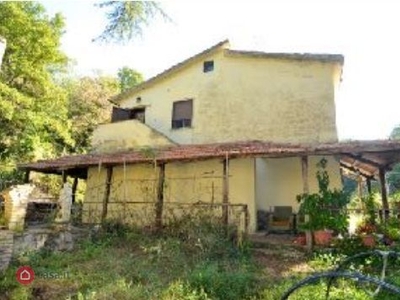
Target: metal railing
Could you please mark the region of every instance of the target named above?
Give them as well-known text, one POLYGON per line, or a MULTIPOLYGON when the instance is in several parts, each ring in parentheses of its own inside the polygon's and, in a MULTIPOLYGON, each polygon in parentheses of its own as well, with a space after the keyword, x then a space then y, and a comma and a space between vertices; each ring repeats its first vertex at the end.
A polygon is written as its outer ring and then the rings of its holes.
POLYGON ((281 298, 283 300, 289 299, 289 296, 301 289, 309 285, 317 284, 326 279, 327 281, 325 298, 329 299, 331 292, 332 285, 336 279, 346 279, 346 283, 354 282, 357 286, 361 283, 366 283, 371 284, 374 288, 370 292, 371 286, 369 288, 363 287, 364 292, 372 298, 375 297, 384 290, 399 299, 400 297, 400 287, 393 283, 387 281, 389 265, 391 262, 394 266, 394 268, 398 273, 400 261, 400 253, 393 251, 385 251, 375 250, 373 251, 363 252, 346 258, 340 262, 335 269, 328 271, 314 274, 298 282, 288 289, 281 298), (354 264, 361 259, 361 263, 365 263, 367 259, 371 260, 371 258, 377 258, 382 260, 382 266, 378 271, 378 275, 364 274, 358 271, 350 270, 352 271, 344 270, 346 267, 354 268, 354 264))
POLYGON ((116 202, 110 201, 107 205, 108 206, 106 216, 103 215, 103 202, 83 202, 80 214, 82 224, 100 224, 105 221, 113 220, 124 224, 137 226, 157 230, 183 222, 187 220, 206 220, 221 224, 221 226, 232 226, 236 228, 239 236, 248 233, 249 221, 249 214, 247 204, 215 203, 209 203, 199 202, 195 203, 175 202, 163 202, 162 205, 161 223, 157 213, 159 203, 152 201, 134 201, 116 202), (229 215, 227 219, 224 218, 225 214, 229 215))

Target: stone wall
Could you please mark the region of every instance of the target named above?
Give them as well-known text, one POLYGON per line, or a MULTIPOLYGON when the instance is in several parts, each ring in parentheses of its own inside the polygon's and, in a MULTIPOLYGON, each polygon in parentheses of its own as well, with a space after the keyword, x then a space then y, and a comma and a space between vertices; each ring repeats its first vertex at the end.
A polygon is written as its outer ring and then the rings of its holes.
POLYGON ((7 223, 10 230, 21 230, 24 228, 24 224, 28 202, 33 191, 35 186, 31 184, 26 184, 20 185, 13 186, 5 190, 2 194, 5 200, 5 218, 7 223))
MULTIPOLYGON (((44 206, 45 210, 45 213, 49 214, 48 218, 50 223, 54 218, 54 205, 58 205, 60 209, 57 215, 56 221, 60 223, 67 223, 70 221, 72 200, 72 190, 70 184, 65 183, 61 192, 57 203, 55 198, 43 192, 39 188, 32 184, 15 185, 3 191, 1 194, 5 202, 5 219, 9 229, 15 231, 21 231, 25 228, 27 224, 25 224, 27 215, 28 204, 31 203, 38 205, 44 206)), ((32 217, 36 217, 35 211, 31 212, 32 217)))
POLYGON ((47 249, 51 251, 68 251, 72 250, 74 246, 74 242, 83 234, 82 230, 75 229, 61 228, 31 228, 21 233, 15 233, 14 235, 13 256, 17 256, 22 253, 34 251, 37 251, 41 249, 47 249))
POLYGON ((6 230, 0 230, 0 272, 4 271, 8 266, 12 256, 13 250, 13 232, 6 230))
POLYGON ((9 230, 0 230, 0 272, 4 271, 8 266, 12 258, 13 257, 17 257, 24 253, 38 251, 42 249, 46 249, 50 251, 68 251, 72 250, 77 241, 85 239, 90 233, 88 230, 67 226, 58 226, 51 228, 30 228, 19 234, 9 230))

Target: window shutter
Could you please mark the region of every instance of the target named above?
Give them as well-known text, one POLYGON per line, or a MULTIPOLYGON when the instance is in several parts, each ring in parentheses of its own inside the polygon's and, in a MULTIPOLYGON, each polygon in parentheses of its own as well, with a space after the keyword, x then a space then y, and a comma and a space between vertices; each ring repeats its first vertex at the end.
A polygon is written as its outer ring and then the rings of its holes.
POLYGON ((193 101, 191 100, 186 100, 182 101, 178 101, 173 103, 172 124, 171 123, 172 128, 192 127, 192 122, 193 106, 192 108, 193 101))
POLYGON ((192 100, 187 100, 183 101, 179 101, 174 103, 173 110, 173 120, 190 119, 192 119, 192 100))

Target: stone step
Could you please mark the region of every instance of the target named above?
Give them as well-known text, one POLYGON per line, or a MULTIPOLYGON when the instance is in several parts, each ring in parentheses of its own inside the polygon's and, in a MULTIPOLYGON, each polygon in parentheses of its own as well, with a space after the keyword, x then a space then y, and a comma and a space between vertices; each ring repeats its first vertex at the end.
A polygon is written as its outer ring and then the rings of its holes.
POLYGON ((10 262, 12 257, 13 247, 13 234, 11 231, 5 230, 1 230, 0 233, 0 272, 5 271, 8 266, 10 262))

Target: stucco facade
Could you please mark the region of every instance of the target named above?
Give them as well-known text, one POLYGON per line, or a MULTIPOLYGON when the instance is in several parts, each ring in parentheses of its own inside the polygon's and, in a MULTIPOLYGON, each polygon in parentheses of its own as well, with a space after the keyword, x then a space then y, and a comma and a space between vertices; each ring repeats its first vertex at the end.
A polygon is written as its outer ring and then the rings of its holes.
MULTIPOLYGON (((303 185, 301 164, 301 160, 297 157, 290 158, 256 158, 256 210, 272 211, 274 206, 292 206, 294 213, 298 211, 299 205, 296 200, 296 196, 303 193, 303 185)), ((311 193, 318 191, 318 183, 316 178, 317 164, 322 158, 327 158, 327 170, 330 177, 330 188, 342 188, 339 162, 333 157, 328 157, 310 156, 308 159, 309 170, 308 168, 308 179, 309 189, 311 193)))
POLYGON ((158 132, 136 120, 127 120, 119 122, 99 125, 93 132, 91 142, 93 152, 110 152, 127 149, 169 146, 174 144, 173 142, 158 132))
MULTIPOLYGON (((167 208, 169 203, 222 203, 223 169, 221 160, 214 159, 196 162, 179 163, 179 162, 167 164, 165 170, 164 197, 164 203, 167 208)), ((124 212, 123 202, 143 202, 156 203, 159 169, 151 164, 138 164, 134 165, 119 166, 114 168, 110 194, 108 216, 113 217, 124 212), (118 206, 113 203, 120 203, 118 206)), ((229 202, 235 204, 247 204, 250 218, 249 230, 255 231, 255 218, 256 211, 255 194, 255 168, 254 159, 249 158, 231 160, 229 164, 229 202)), ((101 167, 89 168, 88 173, 87 187, 83 210, 95 214, 94 218, 97 222, 100 218, 105 190, 106 173, 105 169, 101 167)), ((147 220, 151 223, 153 219, 146 215, 153 212, 153 206, 147 205, 148 211, 144 211, 143 215, 138 217, 142 223, 147 220)), ((125 208, 126 212, 130 208, 140 211, 146 209, 146 205, 128 203, 125 208)), ((89 216, 85 215, 84 219, 88 220, 89 216)))
MULTIPOLYGON (((258 210, 271 211, 274 206, 292 206, 294 212, 298 212, 298 204, 296 200, 296 195, 303 193, 301 161, 297 156, 290 158, 250 158, 232 159, 229 163, 228 191, 230 204, 246 204, 249 212, 249 230, 252 232, 256 230, 256 215, 258 210)), ((210 160, 191 162, 177 162, 167 164, 165 169, 164 202, 167 208, 169 203, 223 203, 223 169, 221 160, 214 159, 210 160)), ((114 168, 110 195, 108 217, 115 217, 127 211, 135 210, 144 212, 133 220, 140 223, 153 222, 153 204, 156 204, 159 169, 151 164, 138 164, 134 165, 119 166, 114 168), (144 202, 149 204, 134 204, 120 205, 125 202, 144 202)), ((100 166, 89 168, 84 211, 89 211, 96 214, 95 218, 100 219, 105 190, 106 170, 100 166)), ((339 162, 333 157, 310 156, 308 178, 310 192, 318 192, 318 187, 316 178, 317 164, 323 157, 328 160, 327 168, 332 188, 341 188, 341 179, 339 169, 339 162)), ((174 205, 168 209, 174 209, 174 205)))
POLYGON ((242 140, 265 140, 277 142, 311 143, 316 142, 337 142, 335 106, 335 92, 339 83, 341 74, 341 64, 337 62, 302 59, 296 57, 259 55, 231 51, 222 47, 204 56, 201 56, 169 74, 138 88, 118 101, 123 108, 145 107, 146 124, 179 144, 226 142, 242 140), (193 113, 192 126, 188 128, 171 129, 172 106, 175 101, 193 99, 193 113), (206 61, 214 61, 214 71, 204 73, 202 64, 206 61))
MULTIPOLYGON (((343 60, 342 56, 290 54, 273 54, 253 52, 230 51, 226 42, 218 45, 177 65, 133 89, 118 96, 113 100, 123 109, 144 109, 145 123, 133 120, 101 125, 94 133, 92 141, 93 152, 109 152, 147 147, 155 148, 181 144, 199 144, 259 140, 280 143, 321 143, 337 141, 335 106, 335 95, 340 81, 343 60), (181 128, 171 128, 174 102, 192 99, 192 117, 190 126, 181 128), (212 69, 205 72, 205 62, 212 62, 212 69)), ((247 204, 250 218, 249 231, 255 231, 257 210, 268 210, 275 205, 290 205, 297 211, 296 195, 303 192, 301 162, 299 157, 274 158, 250 157, 229 159, 228 195, 230 203, 247 204)), ((202 202, 223 203, 223 166, 221 160, 210 159, 201 161, 181 162, 168 162, 165 167, 164 203, 175 202, 195 203, 202 202)), ((112 215, 113 202, 125 201, 156 202, 159 167, 149 164, 114 166, 109 203, 112 215)), ((100 164, 98 168, 89 167, 86 202, 97 202, 100 211, 107 174, 100 164)), ((332 187, 341 187, 340 164, 332 157, 327 158, 332 187)), ((310 191, 316 191, 315 166, 321 157, 309 157, 309 173, 310 191)))

